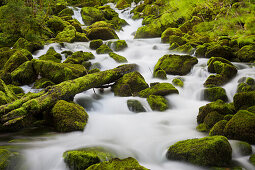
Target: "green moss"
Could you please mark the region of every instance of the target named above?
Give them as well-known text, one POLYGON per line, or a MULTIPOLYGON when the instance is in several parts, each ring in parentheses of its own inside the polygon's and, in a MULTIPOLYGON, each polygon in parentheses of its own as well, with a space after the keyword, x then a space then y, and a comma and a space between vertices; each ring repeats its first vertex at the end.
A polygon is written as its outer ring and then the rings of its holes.
POLYGON ((143 106, 140 102, 141 101, 130 99, 126 101, 128 102, 127 103, 128 109, 132 112, 138 113, 141 112, 146 112, 145 108, 143 106))
POLYGON ((179 160, 186 161, 190 163, 205 166, 225 166, 229 164, 231 160, 232 156, 232 149, 226 137, 220 136, 214 136, 212 137, 206 137, 198 139, 190 139, 178 142, 175 144, 169 147, 166 157, 170 160, 179 160))
POLYGON ((110 47, 105 44, 101 45, 98 49, 97 47, 96 52, 98 54, 106 54, 112 52, 113 52, 110 48, 110 47))
POLYGON ((67 59, 63 62, 66 63, 77 64, 81 64, 86 61, 93 59, 95 59, 95 56, 90 52, 76 51, 78 52, 74 52, 71 56, 67 57, 67 59))
POLYGON ((53 126, 55 127, 57 131, 62 132, 63 132, 78 131, 76 130, 82 131, 84 128, 86 124, 88 119, 88 115, 85 111, 84 108, 77 104, 67 102, 63 100, 59 100, 54 106, 51 111, 52 118, 53 122, 53 126))
POLYGON ((31 84, 32 83, 37 79, 37 75, 34 70, 33 66, 33 62, 31 61, 26 61, 11 73, 12 81, 14 84, 19 85, 31 84))
POLYGON ((120 63, 124 63, 128 62, 126 58, 122 56, 112 52, 111 53, 110 51, 109 56, 115 60, 116 62, 120 63))
POLYGON ((184 75, 189 73, 191 69, 198 61, 196 58, 188 55, 164 55, 164 56, 160 58, 154 68, 154 73, 158 70, 164 70, 167 74, 180 75, 184 75))
POLYGON ((167 76, 165 71, 161 69, 158 69, 153 75, 153 77, 163 79, 167 79, 167 76))
POLYGON ((121 9, 122 9, 126 8, 130 6, 132 1, 130 0, 118 0, 116 6, 116 8, 121 9))
POLYGON ((208 61, 207 63, 208 67, 208 71, 211 73, 216 73, 215 66, 214 67, 214 62, 219 61, 222 63, 229 64, 227 65, 234 66, 231 62, 224 58, 220 57, 211 57, 208 61))
POLYGON ((204 123, 200 123, 202 124, 199 124, 196 128, 197 131, 202 132, 208 132, 209 131, 209 127, 204 123))
POLYGON ((103 40, 99 39, 95 40, 92 40, 89 45, 90 48, 94 50, 95 50, 100 47, 103 43, 103 40))
POLYGON ((182 32, 179 28, 168 28, 162 33, 161 38, 161 42, 164 43, 168 43, 169 42, 169 38, 171 35, 182 36, 183 33, 182 32))
POLYGON ((153 111, 164 111, 168 109, 168 103, 167 99, 162 96, 153 95, 149 95, 149 97, 147 97, 147 101, 153 111))
POLYGON ((45 88, 49 86, 55 85, 55 83, 54 83, 48 79, 46 78, 41 78, 37 80, 36 80, 34 84, 33 88, 38 89, 45 88))
POLYGON ((122 170, 127 170, 131 169, 142 170, 148 170, 148 169, 140 165, 139 165, 138 161, 133 158, 129 157, 130 158, 123 159, 121 160, 117 158, 97 164, 91 166, 86 170, 102 170, 100 169, 109 170, 115 169, 122 170))
POLYGON ((188 55, 192 55, 193 54, 195 50, 192 46, 191 44, 187 43, 174 49, 174 51, 181 53, 188 54, 188 55))
POLYGON ((90 40, 100 39, 104 40, 115 39, 119 39, 116 33, 112 28, 106 27, 97 27, 89 29, 87 35, 90 40))
POLYGON ((225 136, 224 135, 224 129, 228 121, 226 120, 222 120, 218 122, 211 128, 211 129, 209 133, 210 136, 221 135, 225 136))
POLYGON ((76 35, 76 31, 75 27, 71 26, 66 26, 63 31, 58 33, 56 37, 56 39, 60 42, 67 42, 71 43, 75 41, 76 35))
POLYGON ((103 148, 99 147, 92 147, 88 148, 84 148, 73 150, 66 151, 63 155, 65 163, 66 163, 71 170, 79 170, 86 169, 92 165, 105 161, 106 161, 114 157, 114 154, 110 152, 103 148))
POLYGON ((83 7, 81 11, 82 18, 84 23, 86 24, 84 25, 90 25, 97 21, 100 21, 105 20, 103 13, 98 9, 94 7, 83 7))
POLYGON ((243 46, 237 53, 237 56, 240 61, 245 62, 253 62, 255 59, 255 46, 253 45, 245 45, 247 46, 243 46))
POLYGON ((14 84, 10 84, 6 86, 11 90, 11 92, 12 90, 14 94, 18 96, 23 96, 24 95, 24 91, 21 87, 13 85, 14 84))
POLYGON ((67 25, 67 23, 63 21, 60 17, 54 16, 53 17, 49 19, 46 23, 47 25, 54 34, 56 35, 60 32, 62 32, 67 25))
POLYGON ((169 48, 169 50, 173 50, 179 47, 178 43, 172 43, 169 48))
POLYGON ((229 120, 234 116, 232 114, 228 114, 224 116, 224 120, 230 121, 229 120))
POLYGON ((180 36, 176 35, 170 35, 168 38, 168 40, 170 44, 170 45, 174 43, 176 43, 180 46, 181 46, 187 43, 187 40, 184 38, 180 36))
POLYGON ((163 96, 171 94, 179 94, 178 90, 171 84, 169 83, 159 83, 149 88, 143 89, 145 90, 140 91, 138 95, 141 97, 146 97, 146 98, 150 96, 151 95, 158 95, 163 96))
POLYGON ((255 154, 252 154, 249 159, 250 163, 254 166, 255 166, 255 154))
POLYGON ((14 49, 25 49, 32 53, 37 50, 42 49, 43 47, 42 43, 38 42, 30 42, 23 38, 19 38, 13 46, 14 49))
POLYGON ((4 147, 0 149, 0 169, 3 170, 11 169, 15 169, 19 168, 19 159, 21 158, 19 153, 8 150, 10 149, 5 149, 8 147, 4 147))
POLYGON ((242 92, 246 92, 253 91, 255 90, 255 86, 254 79, 250 77, 246 78, 247 77, 245 77, 241 78, 238 82, 241 82, 238 84, 237 91, 238 93, 242 92))
POLYGON ((5 64, 8 60, 15 52, 16 50, 15 49, 5 48, 0 48, 0 56, 1 60, 0 65, 0 70, 2 70, 5 64))
POLYGON ((125 40, 117 40, 119 41, 114 41, 111 45, 114 51, 120 51, 128 47, 128 46, 125 40))
POLYGON ((212 46, 208 47, 208 49, 205 55, 206 58, 216 57, 220 57, 224 58, 228 60, 233 60, 235 57, 236 59, 236 57, 233 52, 231 48, 227 46, 215 45, 216 46, 212 46))
POLYGON ((237 147, 238 153, 239 153, 243 156, 246 156, 252 154, 252 147, 249 143, 241 141, 238 141, 235 146, 237 147))
POLYGON ((58 14, 59 17, 66 16, 70 16, 74 15, 74 14, 73 10, 69 8, 66 8, 64 9, 60 12, 58 14))
POLYGON ((181 87, 185 86, 184 85, 183 80, 180 78, 174 78, 172 81, 173 85, 181 87))
POLYGON ((40 60, 48 60, 53 61, 59 63, 61 62, 62 58, 61 54, 57 53, 54 48, 55 47, 50 47, 46 53, 46 54, 39 57, 40 60))
POLYGON ((114 28, 113 24, 109 23, 106 21, 98 21, 94 23, 88 27, 89 28, 85 30, 88 30, 94 28, 102 27, 106 27, 114 29, 114 28))
POLYGON ((220 99, 225 102, 228 101, 228 100, 225 89, 221 87, 213 87, 205 89, 204 90, 204 99, 210 101, 215 101, 219 99, 220 99))
POLYGON ((211 112, 215 111, 222 115, 233 114, 235 113, 235 111, 234 107, 230 104, 226 103, 221 100, 217 100, 217 101, 209 103, 210 104, 206 104, 206 105, 199 108, 199 112, 197 117, 197 121, 199 124, 204 122, 205 117, 211 112))
POLYGON ((77 42, 88 42, 89 40, 85 33, 76 32, 75 39, 74 41, 77 42))
POLYGON ((148 84, 145 81, 142 75, 138 72, 134 72, 126 74, 116 82, 112 88, 115 95, 118 96, 128 96, 137 95, 137 93, 144 89, 148 88, 148 84))
POLYGON ((234 101, 234 105, 237 111, 238 110, 243 109, 247 109, 247 108, 255 105, 255 91, 249 91, 251 92, 246 92, 236 93, 233 99, 234 101))
POLYGON ((205 57, 205 54, 207 50, 207 47, 203 45, 199 45, 196 47, 195 56, 200 58, 202 57, 205 57))
POLYGON ((208 113, 204 120, 204 124, 210 129, 211 128, 218 122, 222 120, 223 120, 224 116, 220 114, 216 111, 211 111, 213 112, 208 113))
POLYGON ((135 36, 136 40, 138 38, 151 38, 160 37, 162 32, 161 29, 161 24, 158 22, 154 22, 150 24, 145 26, 139 27, 137 31, 136 32, 135 36))

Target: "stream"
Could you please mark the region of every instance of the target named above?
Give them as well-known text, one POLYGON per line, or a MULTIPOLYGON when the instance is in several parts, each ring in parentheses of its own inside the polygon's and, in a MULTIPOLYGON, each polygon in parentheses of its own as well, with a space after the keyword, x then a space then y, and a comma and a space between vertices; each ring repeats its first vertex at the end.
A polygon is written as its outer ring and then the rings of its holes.
MULTIPOLYGON (((137 159, 141 165, 153 170, 165 170, 169 169, 182 170, 193 170, 206 169, 196 166, 181 162, 167 160, 165 156, 168 147, 178 141, 193 138, 200 138, 208 135, 196 130, 197 123, 196 118, 200 107, 210 102, 203 100, 203 84, 209 75, 206 64, 209 59, 200 58, 189 74, 185 76, 181 76, 167 75, 167 80, 162 80, 152 77, 153 69, 159 58, 166 54, 172 54, 168 49, 170 44, 162 44, 160 38, 142 39, 134 39, 134 33, 142 24, 142 20, 131 20, 130 9, 123 11, 115 9, 113 5, 111 5, 119 14, 124 19, 130 24, 122 29, 124 30, 117 33, 121 41, 125 39, 129 47, 122 51, 116 53, 127 58, 128 63, 136 63, 139 67, 139 71, 144 77, 147 83, 160 82, 167 82, 171 83, 173 78, 180 77, 184 79, 184 88, 177 87, 180 94, 174 94, 166 96, 170 104, 170 108, 163 112, 152 111, 149 106, 145 98, 133 97, 118 97, 113 94, 109 88, 105 89, 104 93, 101 93, 97 90, 88 90, 75 96, 74 101, 83 106, 89 115, 89 119, 86 127, 83 132, 77 132, 30 137, 27 142, 13 142, 22 145, 22 152, 25 156, 25 161, 22 167, 29 170, 68 170, 64 162, 62 155, 65 151, 82 147, 98 146, 102 146, 110 149, 117 153, 120 158, 133 157, 137 159), (140 101, 146 109, 147 112, 139 113, 134 113, 128 110, 127 103, 127 99, 136 99, 140 101)), ((64 47, 57 44, 50 44, 45 46, 43 50, 39 50, 34 56, 35 59, 46 53, 49 47, 54 47, 58 54, 66 50, 92 52, 96 58, 90 62, 101 64, 101 70, 105 70, 114 68, 121 64, 116 62, 106 54, 96 54, 96 51, 89 48, 89 42, 77 42, 75 43, 64 43, 64 47)), ((238 85, 238 80, 242 77, 250 77, 255 78, 254 67, 244 63, 232 63, 237 66, 238 70, 237 76, 223 87, 226 91, 230 102, 232 101, 238 85)), ((249 156, 242 157, 233 146, 233 159, 243 166, 247 170, 253 169, 252 165, 248 162, 249 156)), ((75 13, 74 18, 81 22, 80 9, 74 9, 75 13)), ((27 91, 32 91, 28 86, 23 88, 27 91)), ((231 140, 230 143, 234 146, 235 141, 231 140)))

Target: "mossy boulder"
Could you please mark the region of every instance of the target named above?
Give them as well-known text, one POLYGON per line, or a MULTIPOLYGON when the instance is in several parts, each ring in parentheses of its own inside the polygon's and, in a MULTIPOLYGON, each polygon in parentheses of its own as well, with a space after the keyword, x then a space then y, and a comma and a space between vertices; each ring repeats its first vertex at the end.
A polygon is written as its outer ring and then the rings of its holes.
POLYGON ((65 163, 66 163, 71 170, 82 170, 86 169, 92 165, 105 161, 106 161, 115 157, 114 154, 103 148, 99 147, 90 147, 88 148, 84 148, 73 150, 66 151, 63 155, 65 163))
POLYGON ((235 145, 235 146, 237 149, 238 153, 242 155, 242 156, 246 156, 252 154, 252 147, 249 143, 241 141, 238 141, 235 145))
POLYGON ((196 47, 195 56, 199 58, 205 57, 205 54, 207 50, 207 46, 203 45, 199 45, 196 47))
POLYGON ((171 94, 179 94, 178 90, 171 84, 169 83, 159 83, 149 88, 143 89, 145 90, 140 91, 138 95, 141 97, 145 97, 146 98, 150 96, 150 95, 154 95, 165 96, 171 94))
POLYGON ((82 131, 84 128, 86 124, 88 119, 88 115, 82 106, 79 105, 74 103, 70 103, 66 101, 62 100, 59 100, 54 106, 51 111, 51 113, 53 124, 57 131, 62 132, 78 131, 82 131))
POLYGON ((164 111, 168 109, 168 103, 167 99, 162 96, 154 95, 150 95, 147 97, 147 101, 153 111, 164 111))
POLYGON ((206 53, 205 52, 205 57, 207 58, 216 57, 220 57, 224 58, 228 60, 232 60, 236 58, 236 56, 233 52, 231 48, 227 46, 215 45, 211 45, 213 46, 209 46, 206 53))
POLYGON ((100 39, 104 40, 115 39, 119 39, 119 38, 116 33, 112 28, 106 27, 97 27, 89 29, 87 33, 87 37, 91 40, 100 39))
POLYGON ((173 55, 169 54, 171 55, 165 55, 159 59, 157 63, 154 68, 154 74, 159 70, 163 70, 167 73, 165 74, 180 75, 184 75, 188 74, 193 66, 198 63, 198 62, 197 58, 187 55, 173 55))
POLYGON ((81 11, 81 15, 84 23, 86 24, 84 25, 90 25, 97 21, 100 21, 105 20, 103 13, 97 8, 93 7, 83 7, 81 11))
POLYGON ((252 154, 249 159, 250 163, 254 166, 255 166, 255 154, 252 154))
POLYGON ((55 16, 52 16, 46 23, 48 27, 52 31, 56 36, 60 31, 61 33, 68 24, 63 20, 59 17, 55 16))
POLYGON ((102 27, 106 27, 114 29, 114 25, 113 25, 110 23, 106 21, 98 21, 89 26, 86 30, 88 30, 94 28, 102 27))
POLYGON ((146 112, 145 108, 143 106, 140 101, 132 99, 128 99, 130 100, 127 100, 127 104, 128 108, 131 112, 139 113, 140 112, 146 112))
POLYGON ((78 42, 88 42, 89 40, 86 34, 84 33, 76 32, 75 36, 75 40, 73 41, 78 42))
POLYGON ((107 54, 111 52, 113 52, 111 48, 105 44, 103 44, 98 48, 96 49, 96 53, 99 54, 107 54))
POLYGON ((21 87, 13 85, 14 84, 10 84, 6 86, 18 97, 18 98, 23 96, 25 94, 23 89, 21 87))
POLYGON ((245 45, 247 46, 243 46, 236 54, 239 60, 243 62, 254 62, 255 60, 255 45, 245 45))
POLYGON ((74 27, 70 25, 66 27, 65 27, 63 31, 58 33, 56 37, 57 41, 62 42, 67 42, 71 43, 75 41, 76 35, 76 31, 75 27, 74 27))
POLYGON ((99 39, 95 40, 92 40, 89 45, 90 48, 94 50, 95 50, 100 47, 103 43, 103 40, 99 39))
POLYGON ((46 54, 39 57, 40 60, 48 60, 59 63, 61 62, 62 58, 61 54, 57 53, 54 48, 55 47, 50 47, 46 53, 46 54))
POLYGON ((177 43, 179 47, 180 46, 181 46, 187 43, 187 40, 184 38, 180 36, 176 35, 170 35, 168 38, 168 39, 170 46, 174 43, 177 43))
POLYGON ((162 33, 161 38, 161 42, 164 43, 168 43, 169 42, 169 38, 171 35, 182 36, 183 33, 182 32, 179 28, 169 28, 171 27, 168 28, 162 33))
POLYGON ((159 69, 153 73, 153 77, 161 79, 167 79, 167 77, 166 73, 163 69, 159 69))
POLYGON ((251 92, 246 92, 236 93, 233 99, 234 101, 234 105, 236 110, 245 109, 246 109, 250 107, 255 105, 255 91, 249 91, 251 92))
POLYGON ((15 52, 17 50, 13 49, 11 49, 6 47, 4 48, 0 48, 0 56, 1 60, 0 65, 0 70, 2 70, 5 64, 8 60, 15 52))
POLYGON ((135 38, 137 39, 142 38, 151 38, 160 37, 162 32, 161 29, 161 24, 159 23, 154 23, 154 22, 150 24, 145 26, 139 27, 135 34, 135 38))
POLYGON ((199 112, 197 117, 197 121, 199 124, 204 122, 205 117, 211 112, 215 111, 222 115, 233 114, 235 113, 235 109, 233 105, 228 103, 226 103, 221 100, 217 100, 217 101, 209 103, 210 104, 206 104, 206 105, 199 108, 199 112))
POLYGON ((17 99, 17 98, 14 92, 6 85, 4 81, 0 79, 0 91, 1 93, 0 98, 0 102, 1 106, 3 104, 9 103, 17 99))
POLYGON ((121 9, 122 9, 126 8, 130 6, 132 1, 130 0, 117 0, 116 8, 121 9))
POLYGON ((212 88, 208 88, 204 89, 204 99, 210 101, 215 101, 219 99, 220 99, 225 102, 228 101, 228 97, 227 97, 225 89, 221 87, 210 87, 212 88))
POLYGON ((249 77, 244 77, 238 80, 239 84, 238 83, 237 91, 238 93, 242 92, 246 92, 253 91, 255 90, 255 80, 253 78, 249 77))
POLYGON ((213 112, 208 113, 206 117, 205 118, 203 123, 208 127, 208 129, 212 128, 216 123, 224 119, 224 115, 220 114, 216 111, 211 111, 213 112))
POLYGON ((77 64, 63 63, 56 63, 48 61, 39 60, 33 59, 33 63, 36 74, 39 75, 44 78, 48 78, 50 80, 55 83, 60 83, 60 82, 72 79, 77 78, 84 75, 85 73, 85 68, 81 65, 77 64))
POLYGON ((10 151, 9 149, 5 149, 4 147, 2 148, 0 148, 0 169, 3 170, 14 169, 18 169, 19 167, 19 163, 18 165, 19 160, 21 157, 19 153, 17 152, 10 151))
POLYGON ((37 79, 34 84, 33 87, 35 89, 40 89, 45 88, 49 86, 55 85, 55 83, 54 83, 48 79, 46 78, 39 78, 41 79, 37 79))
POLYGON ((226 120, 220 120, 222 121, 218 121, 211 129, 209 133, 210 136, 221 135, 225 136, 224 135, 224 129, 228 121, 226 120))
POLYGON ((27 61, 22 64, 16 69, 12 72, 11 73, 12 82, 17 85, 24 85, 33 83, 37 78, 37 75, 33 67, 33 62, 31 61, 27 61))
POLYGON ((95 59, 95 56, 90 52, 76 51, 78 52, 74 52, 71 56, 67 57, 67 59, 63 62, 66 63, 77 64, 81 64, 86 61, 93 59, 95 59))
POLYGON ((120 160, 122 159, 115 158, 109 161, 105 161, 97 164, 95 164, 89 167, 87 170, 103 170, 101 169, 108 170, 116 169, 121 170, 132 170, 130 169, 135 170, 133 169, 140 170, 148 170, 148 169, 140 165, 138 161, 135 159, 130 157, 120 160))
POLYGON ((110 45, 114 51, 120 51, 128 47, 128 46, 125 40, 116 40, 118 41, 111 42, 110 45))
POLYGON ((232 149, 226 137, 220 136, 213 136, 211 137, 206 137, 198 139, 190 139, 178 142, 175 144, 169 147, 166 156, 169 160, 174 160, 185 161, 190 163, 199 165, 204 166, 228 166, 232 158, 232 149))
POLYGON ((176 86, 183 87, 184 86, 183 79, 181 78, 175 78, 172 80, 172 84, 176 86))
POLYGON ((191 55, 194 53, 195 49, 194 47, 193 49, 193 46, 191 44, 187 43, 186 44, 179 46, 173 50, 177 52, 186 54, 191 55))
POLYGON ((115 60, 116 62, 120 63, 124 63, 128 62, 126 58, 113 52, 111 52, 110 51, 109 56, 115 60))
POLYGON ((19 38, 15 43, 13 46, 14 49, 25 49, 32 53, 35 51, 43 48, 43 44, 40 42, 30 42, 23 38, 19 38))
POLYGON ((187 33, 188 31, 192 30, 193 26, 194 26, 202 22, 203 20, 200 18, 196 16, 193 16, 192 19, 187 21, 178 28, 183 32, 187 33))
POLYGON ((113 91, 116 96, 130 96, 137 95, 140 91, 145 89, 148 88, 148 85, 142 75, 138 72, 134 72, 126 74, 115 83, 112 88, 113 91))
POLYGON ((245 141, 252 144, 255 144, 255 130, 254 132, 255 124, 255 114, 251 112, 244 110, 240 110, 233 116, 231 120, 229 120, 225 127, 224 132, 224 133, 228 138, 233 139, 245 141))
POLYGON ((231 62, 224 58, 220 57, 212 57, 208 60, 207 64, 209 73, 210 72, 211 73, 216 73, 215 67, 217 66, 213 64, 217 61, 218 61, 222 63, 224 63, 234 67, 234 66, 231 62))
POLYGON ((58 13, 58 16, 61 17, 66 16, 70 16, 74 15, 74 13, 72 9, 70 8, 66 8, 64 9, 58 13))

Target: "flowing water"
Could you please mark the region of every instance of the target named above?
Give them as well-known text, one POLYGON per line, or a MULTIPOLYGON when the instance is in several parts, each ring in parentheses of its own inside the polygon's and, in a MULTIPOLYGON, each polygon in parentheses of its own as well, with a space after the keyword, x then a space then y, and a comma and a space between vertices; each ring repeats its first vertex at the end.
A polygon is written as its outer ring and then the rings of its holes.
MULTIPOLYGON (((24 147, 22 151, 25 155, 26 159, 26 169, 33 170, 67 170, 61 154, 67 150, 92 146, 101 146, 109 148, 117 153, 120 158, 133 157, 137 159, 141 165, 153 170, 162 170, 171 169, 182 170, 203 169, 203 168, 180 162, 167 160, 165 156, 168 147, 178 141, 191 138, 199 138, 208 135, 196 131, 196 118, 199 107, 209 103, 202 98, 203 84, 209 75, 206 64, 208 59, 200 58, 198 64, 196 64, 188 75, 184 76, 178 76, 168 75, 166 80, 157 79, 152 77, 152 73, 154 66, 159 58, 166 54, 170 54, 169 45, 160 43, 160 38, 148 39, 134 39, 133 33, 141 26, 142 20, 132 20, 128 10, 123 11, 115 10, 130 24, 117 34, 121 40, 126 40, 128 46, 125 50, 117 53, 127 58, 128 63, 135 63, 139 65, 139 71, 144 77, 147 83, 158 82, 171 82, 173 78, 180 77, 184 79, 184 88, 178 88, 180 95, 170 95, 166 97, 169 101, 170 107, 167 111, 161 112, 152 111, 144 98, 132 97, 116 97, 109 89, 105 89, 104 93, 99 93, 96 89, 96 95, 92 89, 76 95, 74 101, 84 107, 89 115, 89 120, 87 125, 83 132, 77 132, 45 136, 33 137, 31 142, 21 142, 24 147), (148 112, 140 113, 134 113, 129 111, 126 103, 128 99, 138 99, 145 107, 148 112)), ((36 58, 43 54, 45 54, 49 47, 53 46, 57 52, 67 50, 92 52, 96 57, 91 63, 101 63, 101 70, 105 70, 113 68, 120 65, 106 54, 99 55, 90 49, 88 41, 80 43, 65 43, 65 47, 55 44, 46 45, 44 49, 37 52, 33 57, 36 58)), ((229 100, 231 101, 236 91, 238 80, 242 77, 251 77, 255 78, 254 67, 245 64, 233 63, 239 68, 237 76, 229 83, 222 87, 226 89, 229 100)), ((252 167, 248 162, 248 157, 242 157, 238 152, 233 152, 233 159, 240 163, 247 169, 252 169, 252 167)), ((75 12, 74 18, 80 19, 80 14, 75 12)), ((28 87, 25 88, 29 91, 28 87)))

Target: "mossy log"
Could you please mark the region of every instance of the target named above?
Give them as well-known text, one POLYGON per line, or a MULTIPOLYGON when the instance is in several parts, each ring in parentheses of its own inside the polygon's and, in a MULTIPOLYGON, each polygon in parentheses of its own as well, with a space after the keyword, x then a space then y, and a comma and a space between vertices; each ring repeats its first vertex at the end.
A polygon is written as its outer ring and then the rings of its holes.
POLYGON ((125 74, 136 70, 137 66, 134 64, 126 64, 113 69, 86 75, 82 77, 76 79, 65 81, 59 84, 52 86, 48 87, 39 93, 32 93, 32 94, 8 104, 0 106, 0 110, 1 122, 4 126, 8 126, 12 125, 21 121, 22 122, 24 118, 28 117, 31 115, 35 115, 44 111, 51 108, 58 100, 69 100, 73 98, 77 94, 92 88, 95 88, 107 84, 114 82, 125 74))

